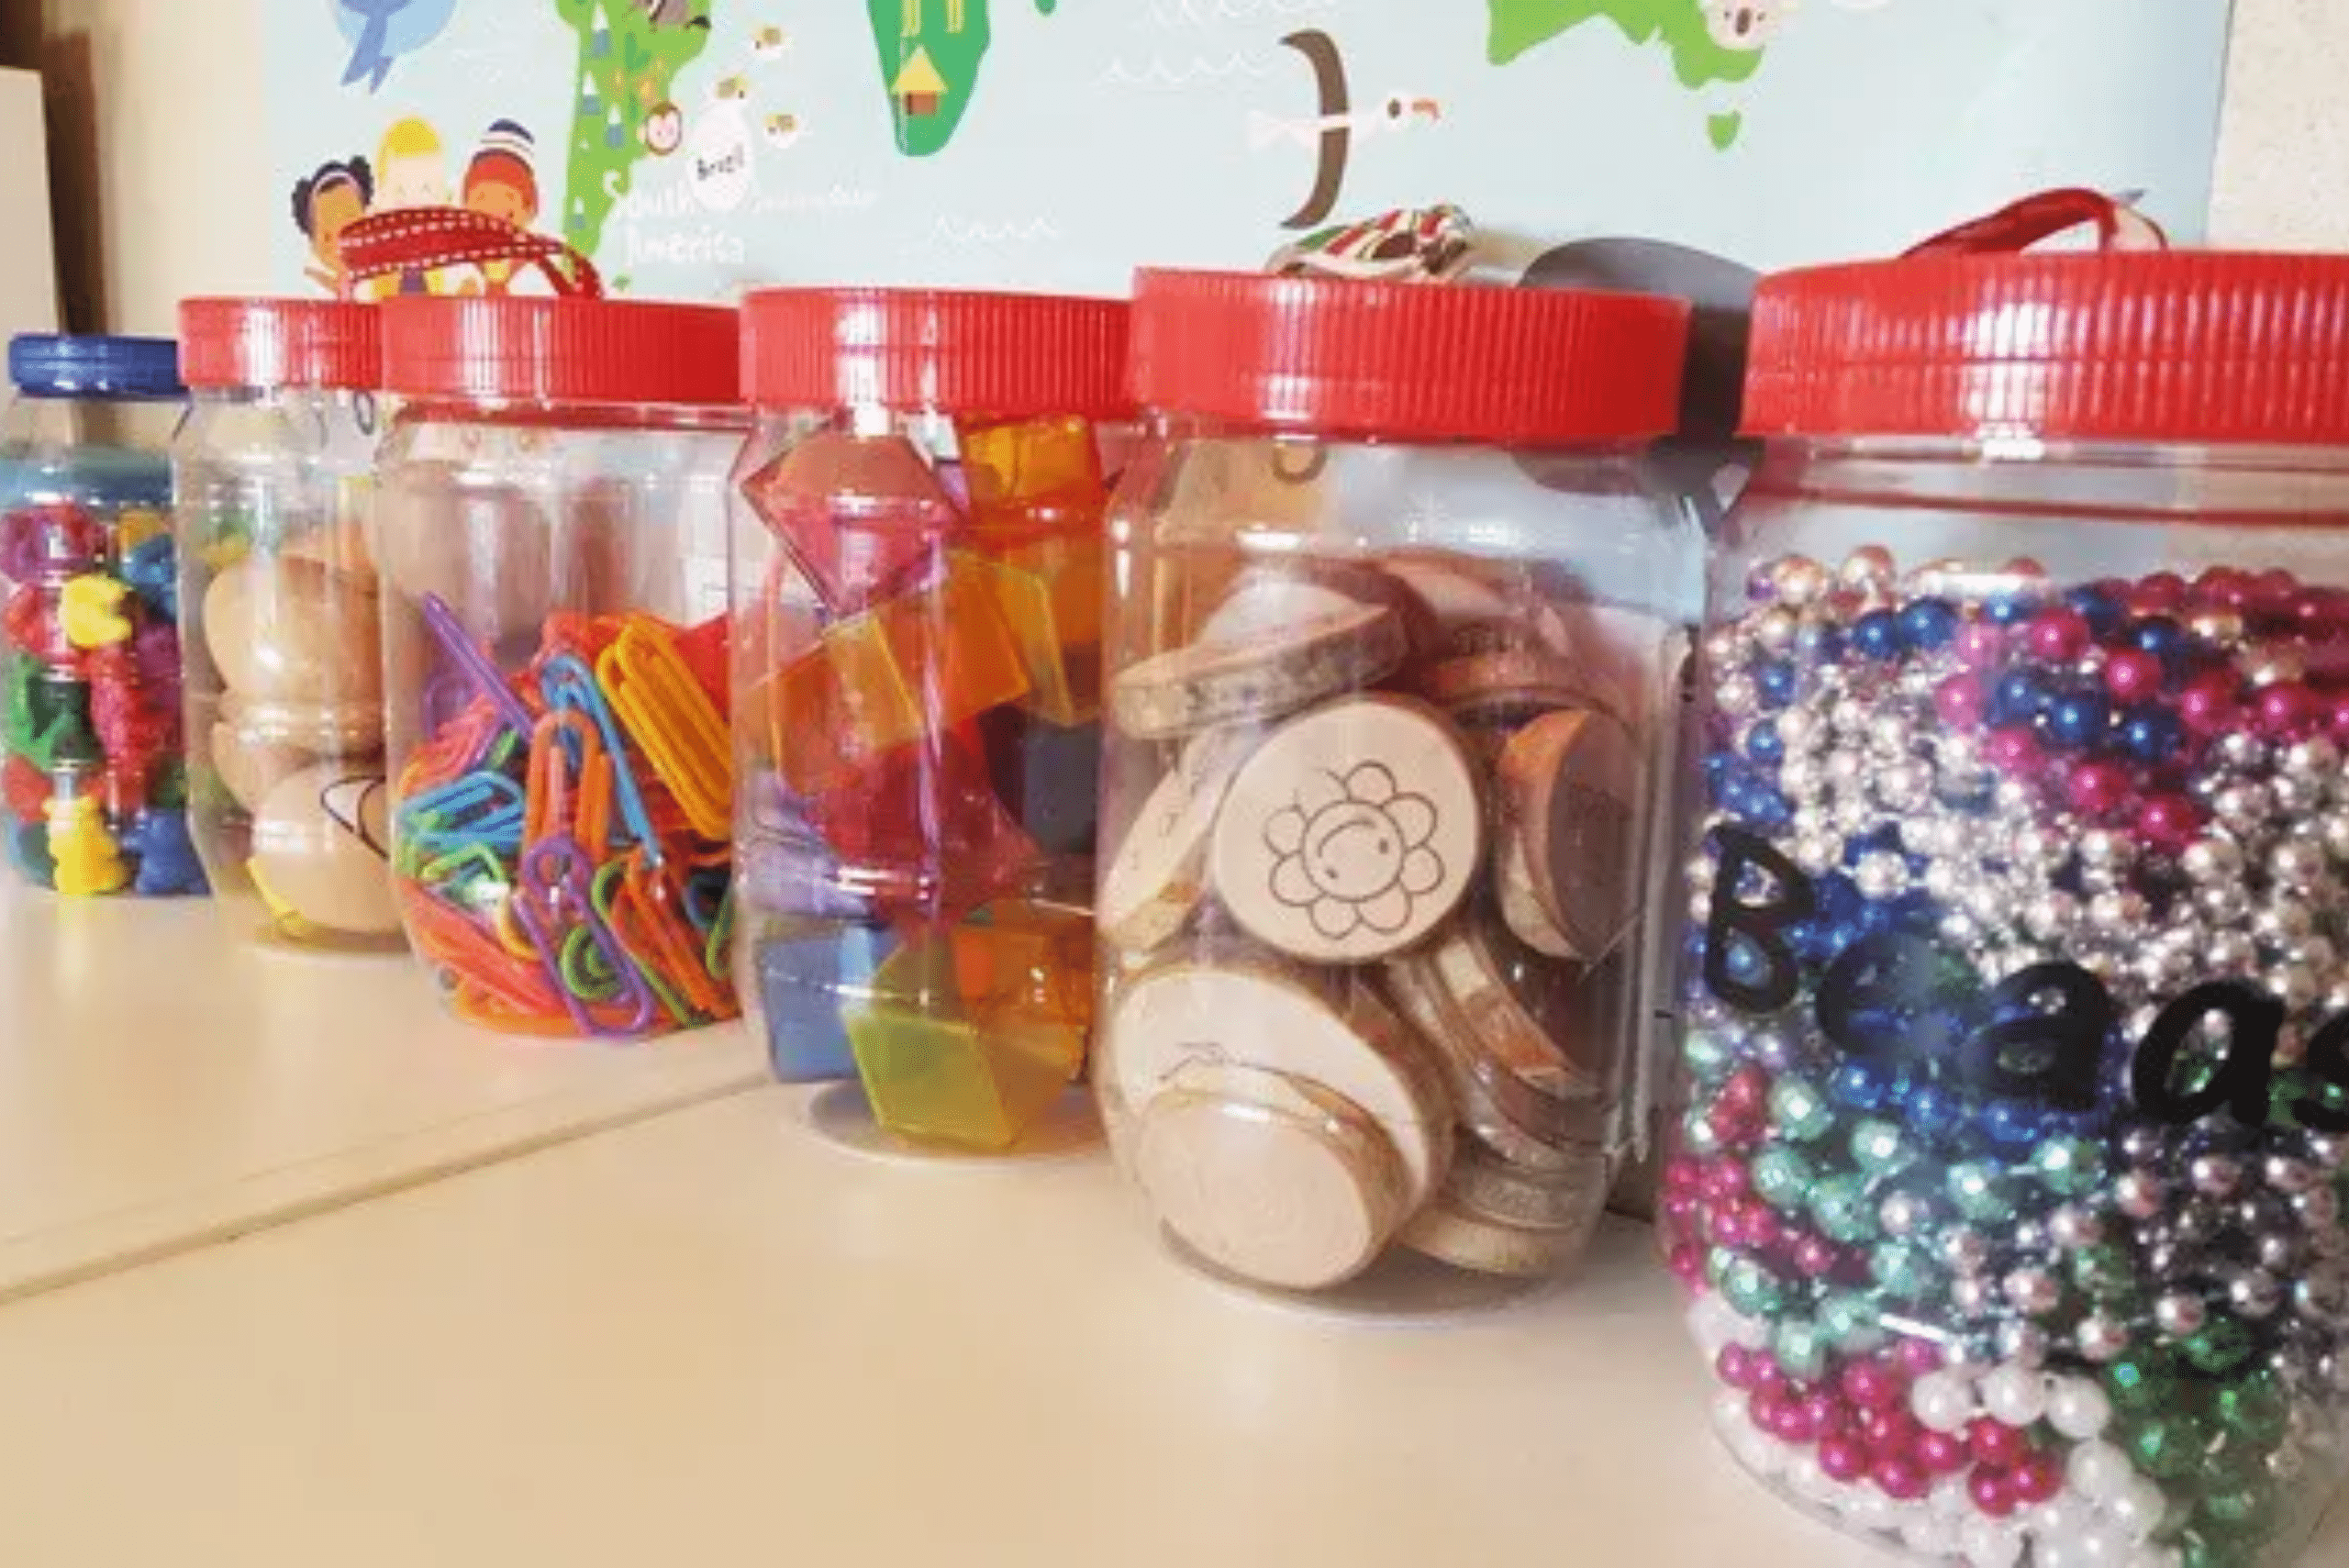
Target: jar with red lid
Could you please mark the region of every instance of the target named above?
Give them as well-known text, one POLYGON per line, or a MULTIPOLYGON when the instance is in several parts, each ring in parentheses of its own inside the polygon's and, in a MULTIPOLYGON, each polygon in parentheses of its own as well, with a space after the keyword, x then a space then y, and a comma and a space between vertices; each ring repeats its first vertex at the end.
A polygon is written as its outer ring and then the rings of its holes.
POLYGON ((461 1018, 507 1032, 630 1040, 736 1016, 729 954, 732 777, 727 734, 726 477, 747 422, 737 394, 738 317, 731 309, 593 298, 399 298, 382 305, 384 386, 401 399, 376 465, 394 887, 407 935, 461 1018))
POLYGON ((2051 193, 1953 232, 1900 259, 1798 271, 1765 280, 1756 300, 1744 423, 1769 449, 1715 556, 1702 662, 1704 810, 1695 826, 1679 1057, 1690 1098, 1660 1204, 1672 1263, 1695 1293, 1690 1322, 1718 1379, 1713 1421, 1735 1455, 1799 1505, 1924 1561, 2009 1567, 2245 1568, 2289 1562, 2343 1476, 2349 1376, 2349 259, 2166 250, 2143 220, 2088 193, 2051 193), (2092 222, 2106 242, 2097 250, 2030 251, 2037 239, 2092 222))
POLYGON ((740 911, 738 967, 780 1078, 798 1083, 856 1078, 863 1101, 844 1129, 875 1128, 902 1147, 997 1153, 1063 1145, 1087 1122, 1072 1087, 1086 1063, 1093 995, 1092 886, 1099 739, 1104 514, 1130 436, 1121 301, 958 292, 848 289, 765 291, 746 302, 745 373, 760 422, 736 470, 734 580, 740 911))
POLYGON ((1227 1279, 1366 1309, 1471 1305, 1560 1274, 1584 1251, 1634 1127, 1630 1096, 1647 1023, 1683 670, 1702 580, 1701 530, 1642 481, 1643 450, 1675 425, 1689 311, 1684 302, 1631 295, 1144 271, 1136 283, 1132 374, 1150 442, 1113 512, 1099 926, 1104 949, 1095 1088, 1117 1154, 1176 1254, 1227 1279))
POLYGON ((222 908, 241 928, 308 947, 397 949, 403 939, 389 879, 378 580, 372 548, 373 470, 382 407, 378 322, 372 307, 340 301, 219 298, 181 304, 182 368, 192 399, 173 447, 177 533, 182 552, 179 599, 192 841, 222 908))

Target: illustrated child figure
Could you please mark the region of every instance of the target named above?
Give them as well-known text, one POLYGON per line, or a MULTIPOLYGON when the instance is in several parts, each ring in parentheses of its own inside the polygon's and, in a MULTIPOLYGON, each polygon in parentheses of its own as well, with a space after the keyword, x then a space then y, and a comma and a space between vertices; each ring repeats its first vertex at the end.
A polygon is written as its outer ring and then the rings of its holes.
MULTIPOLYGON (((371 213, 451 205, 451 196, 441 139, 431 125, 420 117, 409 117, 391 124, 381 139, 375 166, 376 192, 371 213)), ((423 268, 408 268, 375 285, 373 293, 408 295, 445 292, 445 283, 423 268)))
MULTIPOLYGON (((465 171, 463 206, 476 213, 496 217, 518 229, 528 230, 540 215, 540 198, 534 167, 535 141, 527 128, 511 119, 497 119, 487 128, 465 171)), ((487 262, 481 271, 487 294, 507 294, 516 266, 512 261, 487 262)))
POLYGON ((295 221, 307 240, 315 262, 305 267, 306 276, 339 298, 348 291, 348 274, 340 252, 342 231, 367 210, 373 195, 373 177, 367 159, 355 157, 344 161, 329 161, 295 185, 291 198, 295 221))

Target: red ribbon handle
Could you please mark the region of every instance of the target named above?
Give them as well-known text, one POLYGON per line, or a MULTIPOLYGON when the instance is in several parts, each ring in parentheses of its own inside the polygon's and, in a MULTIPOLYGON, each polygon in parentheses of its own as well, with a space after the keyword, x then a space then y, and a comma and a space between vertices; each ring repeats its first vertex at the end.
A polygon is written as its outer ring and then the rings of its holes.
POLYGON ((2088 224, 2096 226, 2099 251, 2167 250, 2167 236, 2159 225, 2137 211, 2132 203, 2087 188, 2063 188, 2033 194, 1991 214, 1953 227, 1911 248, 1905 255, 1911 258, 1933 256, 2022 251, 2042 241, 2088 224))
POLYGON ((558 296, 602 297, 602 280, 591 260, 560 239, 526 231, 500 218, 458 207, 423 207, 386 211, 355 220, 341 232, 339 251, 347 273, 346 293, 355 283, 391 277, 402 272, 504 261, 538 269, 558 296))

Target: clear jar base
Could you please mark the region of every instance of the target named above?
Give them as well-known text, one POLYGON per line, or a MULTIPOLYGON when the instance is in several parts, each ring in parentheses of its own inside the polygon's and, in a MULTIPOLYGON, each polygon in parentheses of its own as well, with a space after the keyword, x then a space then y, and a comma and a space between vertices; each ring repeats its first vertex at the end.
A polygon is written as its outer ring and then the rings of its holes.
POLYGON ((1565 1286, 1572 1273, 1532 1278, 1485 1274, 1460 1269, 1399 1246, 1390 1248, 1370 1269, 1340 1285, 1315 1291, 1287 1291, 1245 1279, 1219 1268, 1163 1226, 1159 1242, 1172 1259, 1213 1284, 1256 1304, 1329 1322, 1405 1329, 1462 1326, 1542 1301, 1565 1286))
POLYGON ((964 1165, 990 1162, 1014 1163, 1042 1160, 1064 1160, 1092 1155, 1102 1144, 1102 1128, 1091 1095, 1082 1084, 1071 1086, 1015 1144, 999 1151, 955 1144, 920 1142, 889 1130, 879 1123, 861 1085, 850 1082, 824 1085, 810 1095, 804 1107, 804 1122, 821 1139, 842 1151, 862 1157, 901 1163, 964 1165))
POLYGON ((333 932, 315 928, 290 929, 276 922, 263 919, 252 927, 250 942, 256 951, 287 957, 328 960, 372 960, 405 954, 409 947, 400 933, 372 935, 333 932))

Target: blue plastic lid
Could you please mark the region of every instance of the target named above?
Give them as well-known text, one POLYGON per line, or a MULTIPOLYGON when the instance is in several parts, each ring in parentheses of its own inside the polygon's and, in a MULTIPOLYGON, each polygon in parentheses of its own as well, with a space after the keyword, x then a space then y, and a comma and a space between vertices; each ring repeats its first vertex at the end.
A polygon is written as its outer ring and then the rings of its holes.
POLYGON ((8 354, 9 377, 21 392, 37 396, 98 396, 134 399, 179 399, 186 395, 179 378, 177 343, 169 339, 24 334, 11 339, 8 354))

